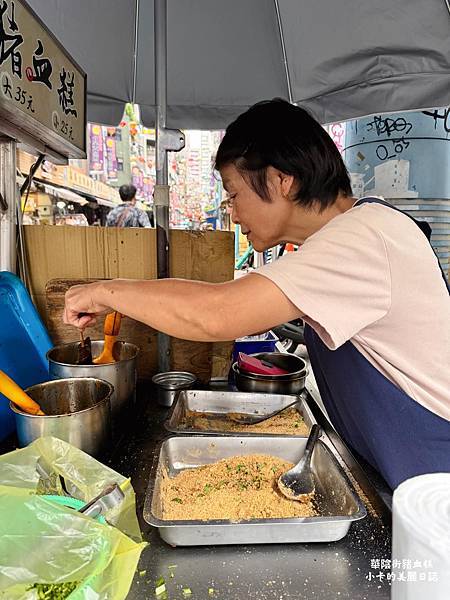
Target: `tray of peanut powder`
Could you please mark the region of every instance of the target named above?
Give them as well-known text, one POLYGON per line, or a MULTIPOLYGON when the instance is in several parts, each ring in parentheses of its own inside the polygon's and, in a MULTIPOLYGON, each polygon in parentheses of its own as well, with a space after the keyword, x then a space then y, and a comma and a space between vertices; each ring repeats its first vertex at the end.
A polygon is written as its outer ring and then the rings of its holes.
POLYGON ((273 417, 257 424, 249 425, 240 424, 232 420, 229 415, 233 413, 240 413, 249 414, 274 412, 292 403, 295 397, 291 395, 225 391, 195 390, 184 390, 179 393, 164 424, 167 430, 173 433, 192 433, 212 435, 226 435, 257 436, 265 435, 274 436, 285 435, 303 437, 307 437, 315 420, 307 404, 300 397, 297 404, 273 417))
POLYGON ((174 546, 275 543, 326 542, 339 540, 346 535, 353 521, 366 517, 366 510, 344 471, 323 441, 319 440, 315 446, 311 463, 315 479, 315 492, 303 502, 285 498, 279 491, 276 484, 278 477, 300 459, 305 449, 306 439, 298 437, 273 437, 205 436, 192 435, 170 437, 160 444, 153 464, 144 507, 144 518, 150 525, 157 527, 163 540, 174 546))

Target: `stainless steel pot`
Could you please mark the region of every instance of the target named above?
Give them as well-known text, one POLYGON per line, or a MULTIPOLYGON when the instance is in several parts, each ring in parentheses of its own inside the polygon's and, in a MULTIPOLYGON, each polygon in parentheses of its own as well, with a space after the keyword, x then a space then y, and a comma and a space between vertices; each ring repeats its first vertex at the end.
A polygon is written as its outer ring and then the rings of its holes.
POLYGON ((300 375, 291 378, 280 379, 284 376, 273 376, 259 375, 248 373, 239 369, 237 362, 232 364, 232 369, 237 389, 244 392, 260 392, 272 394, 298 394, 304 388, 307 374, 306 366, 300 375))
MULTIPOLYGON (((251 354, 251 356, 263 361, 270 363, 289 372, 281 375, 272 375, 254 374, 250 373, 248 374, 256 376, 260 379, 265 380, 289 380, 299 378, 306 374, 306 362, 300 357, 292 354, 279 352, 263 352, 259 353, 251 354)), ((248 372, 241 370, 243 374, 248 372)))
MULTIPOLYGON (((80 365, 76 364, 78 357, 78 342, 56 346, 47 353, 47 358, 49 362, 49 371, 51 379, 58 379, 70 377, 94 377, 109 382, 114 389, 111 399, 111 407, 113 424, 118 424, 127 408, 134 403, 135 397, 137 374, 136 366, 139 349, 135 344, 119 341, 114 345, 114 353, 118 362, 109 364, 80 365)), ((103 351, 104 341, 92 341, 92 351, 94 358, 103 351)))
POLYGON ((25 446, 42 436, 53 436, 68 442, 93 456, 101 456, 107 448, 111 438, 110 400, 113 392, 113 387, 110 383, 93 378, 70 378, 45 382, 28 388, 26 391, 32 399, 39 403, 45 415, 41 416, 28 414, 21 411, 12 402, 10 405, 15 417, 19 446, 25 446))

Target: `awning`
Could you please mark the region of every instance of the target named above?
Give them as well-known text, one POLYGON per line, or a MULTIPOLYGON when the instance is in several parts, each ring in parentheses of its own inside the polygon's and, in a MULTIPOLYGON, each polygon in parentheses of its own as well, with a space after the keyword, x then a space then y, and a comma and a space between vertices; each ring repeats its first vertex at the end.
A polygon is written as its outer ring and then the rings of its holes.
POLYGON ((113 208, 114 207, 118 205, 118 203, 116 203, 110 200, 101 198, 88 193, 83 192, 83 195, 90 201, 96 202, 97 204, 113 208))
POLYGON ((72 191, 65 188, 59 188, 52 186, 48 184, 43 184, 44 189, 46 193, 53 196, 58 199, 65 200, 69 202, 74 202, 83 205, 87 204, 88 200, 82 196, 72 191))
POLYGON ((112 202, 112 201, 96 197, 95 200, 99 205, 101 205, 113 208, 117 206, 119 204, 112 202))

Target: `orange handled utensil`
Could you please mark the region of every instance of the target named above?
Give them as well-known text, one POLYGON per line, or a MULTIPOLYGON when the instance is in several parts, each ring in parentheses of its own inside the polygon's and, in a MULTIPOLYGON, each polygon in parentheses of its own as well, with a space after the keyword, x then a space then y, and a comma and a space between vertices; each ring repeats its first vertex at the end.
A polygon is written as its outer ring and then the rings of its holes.
POLYGON ((121 322, 121 314, 117 312, 113 312, 106 315, 104 326, 104 345, 102 353, 92 361, 95 364, 101 364, 114 363, 116 361, 113 355, 113 351, 116 340, 119 333, 121 322))
POLYGON ((0 370, 0 392, 26 413, 36 415, 43 415, 45 414, 41 409, 38 403, 37 403, 20 388, 20 386, 13 381, 6 373, 0 370))

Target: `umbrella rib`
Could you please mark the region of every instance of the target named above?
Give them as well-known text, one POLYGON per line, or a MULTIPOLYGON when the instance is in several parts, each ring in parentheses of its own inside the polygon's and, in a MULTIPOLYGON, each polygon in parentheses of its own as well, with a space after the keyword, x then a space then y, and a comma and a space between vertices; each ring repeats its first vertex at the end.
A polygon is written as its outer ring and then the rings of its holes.
POLYGON ((134 37, 133 60, 133 65, 132 88, 132 103, 135 104, 136 98, 137 72, 138 46, 138 41, 139 19, 139 4, 140 0, 135 0, 135 26, 134 37))
POLYGON ((293 97, 290 76, 289 68, 284 38, 284 34, 282 25, 281 16, 279 8, 279 4, 278 0, 274 0, 275 7, 277 19, 278 28, 280 37, 283 59, 284 67, 285 71, 289 102, 293 104, 293 97))

